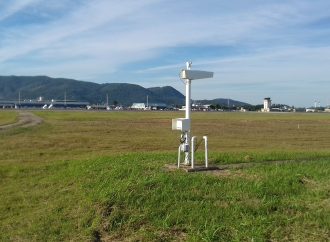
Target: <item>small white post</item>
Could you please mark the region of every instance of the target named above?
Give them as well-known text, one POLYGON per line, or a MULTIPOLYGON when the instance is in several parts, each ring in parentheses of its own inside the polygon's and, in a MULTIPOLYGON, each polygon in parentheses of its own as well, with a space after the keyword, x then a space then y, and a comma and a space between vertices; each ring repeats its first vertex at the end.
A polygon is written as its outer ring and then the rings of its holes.
POLYGON ((194 166, 194 157, 195 143, 196 136, 193 136, 191 140, 191 167, 193 170, 194 166))
POLYGON ((207 136, 203 136, 203 137, 205 144, 205 167, 208 167, 208 141, 207 136))
POLYGON ((181 155, 181 143, 178 148, 178 162, 177 165, 179 169, 180 167, 180 163, 181 157, 180 159, 181 155))

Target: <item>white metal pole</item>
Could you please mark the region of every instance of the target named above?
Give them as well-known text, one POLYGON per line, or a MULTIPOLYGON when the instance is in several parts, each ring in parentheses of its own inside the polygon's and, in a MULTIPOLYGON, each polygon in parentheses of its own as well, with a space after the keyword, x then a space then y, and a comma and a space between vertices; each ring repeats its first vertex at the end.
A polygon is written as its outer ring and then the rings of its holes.
POLYGON ((185 112, 185 117, 186 119, 190 119, 191 107, 191 80, 188 79, 185 81, 186 85, 186 98, 185 103, 186 107, 185 112))
POLYGON ((205 167, 208 167, 208 140, 207 136, 203 136, 203 137, 205 144, 205 167))
POLYGON ((178 148, 178 160, 177 167, 180 168, 180 164, 181 158, 180 156, 181 152, 181 143, 180 146, 178 148))
MULTIPOLYGON (((190 119, 191 107, 191 80, 187 79, 185 82, 186 86, 186 99, 185 106, 186 104, 185 113, 185 117, 186 119, 190 119)), ((185 136, 185 146, 189 148, 185 152, 185 165, 189 165, 190 163, 190 147, 189 149, 190 143, 190 139, 191 127, 190 130, 186 131, 185 136)))
POLYGON ((196 136, 193 136, 191 140, 191 167, 193 170, 194 166, 194 152, 195 142, 196 136))

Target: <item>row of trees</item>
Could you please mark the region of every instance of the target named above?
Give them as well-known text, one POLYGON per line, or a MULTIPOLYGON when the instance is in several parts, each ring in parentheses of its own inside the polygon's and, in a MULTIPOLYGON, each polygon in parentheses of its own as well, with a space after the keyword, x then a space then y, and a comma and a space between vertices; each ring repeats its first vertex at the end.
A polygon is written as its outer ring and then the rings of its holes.
POLYGON ((236 105, 231 106, 216 104, 212 104, 211 106, 210 104, 210 109, 213 110, 222 110, 229 111, 240 110, 242 108, 248 111, 257 111, 264 107, 262 106, 264 105, 253 105, 235 106, 236 105))

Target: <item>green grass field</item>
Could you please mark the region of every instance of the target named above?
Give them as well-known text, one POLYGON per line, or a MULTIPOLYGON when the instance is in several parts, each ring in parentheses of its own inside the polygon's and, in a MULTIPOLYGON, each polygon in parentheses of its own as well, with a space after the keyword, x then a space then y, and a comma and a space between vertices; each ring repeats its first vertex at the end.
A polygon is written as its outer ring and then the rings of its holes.
MULTIPOLYGON (((179 133, 171 130, 171 119, 184 116, 182 112, 79 112, 35 111, 45 121, 39 126, 0 131, 0 241, 291 241, 328 241, 330 237, 330 114, 297 114, 227 113, 193 113, 193 134, 199 136, 208 134, 210 158, 212 164, 250 163, 255 164, 242 169, 233 168, 216 173, 203 173, 189 174, 182 171, 168 171, 164 164, 175 164, 177 147, 179 143, 179 133), (278 163, 273 161, 288 161, 278 163)), ((202 149, 197 155, 198 160, 202 159, 202 149)), ((4 111, 1 115, 13 115, 4 111)))
POLYGON ((0 109, 0 125, 3 125, 13 123, 17 120, 18 113, 13 111, 1 111, 0 109))

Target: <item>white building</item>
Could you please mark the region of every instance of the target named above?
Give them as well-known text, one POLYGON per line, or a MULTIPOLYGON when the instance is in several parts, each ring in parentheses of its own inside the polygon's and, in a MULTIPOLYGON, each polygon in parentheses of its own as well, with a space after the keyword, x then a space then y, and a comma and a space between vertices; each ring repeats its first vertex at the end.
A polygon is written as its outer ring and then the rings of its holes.
POLYGON ((145 110, 146 109, 146 105, 143 103, 133 103, 131 107, 131 109, 140 110, 145 110))
POLYGON ((265 98, 264 99, 264 108, 260 111, 265 112, 270 112, 271 106, 271 98, 269 97, 265 98))

